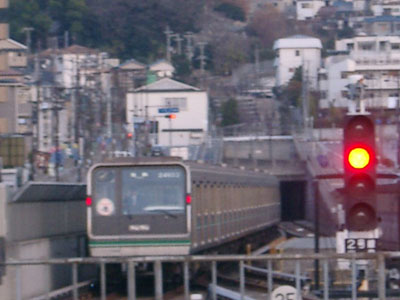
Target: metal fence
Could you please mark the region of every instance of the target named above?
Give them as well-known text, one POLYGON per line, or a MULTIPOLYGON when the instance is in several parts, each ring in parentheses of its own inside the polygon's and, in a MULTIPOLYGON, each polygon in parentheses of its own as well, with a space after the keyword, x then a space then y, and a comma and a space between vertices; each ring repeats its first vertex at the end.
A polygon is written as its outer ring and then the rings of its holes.
MULTIPOLYGON (((387 279, 388 271, 385 265, 400 258, 400 252, 380 252, 376 253, 318 254, 285 254, 252 256, 242 255, 175 256, 145 257, 117 258, 80 258, 8 261, 1 263, 2 266, 16 268, 15 291, 17 300, 22 300, 21 268, 26 266, 61 265, 70 265, 72 269, 72 285, 68 288, 63 288, 63 292, 70 291, 74 300, 79 299, 79 288, 88 282, 78 282, 78 268, 83 264, 96 264, 100 266, 100 283, 101 299, 106 300, 106 272, 107 264, 125 264, 127 268, 127 284, 128 300, 136 299, 136 266, 141 263, 154 263, 154 291, 155 299, 163 299, 163 264, 172 262, 182 264, 184 289, 183 293, 184 299, 190 299, 190 267, 195 264, 204 264, 210 266, 210 291, 209 295, 211 299, 217 299, 226 289, 220 288, 217 283, 218 263, 230 262, 235 264, 238 268, 238 281, 237 292, 231 293, 237 295, 237 299, 250 299, 246 295, 246 278, 248 270, 264 274, 267 291, 270 300, 276 279, 284 277, 291 279, 298 295, 303 295, 303 299, 307 299, 307 294, 317 296, 321 299, 345 298, 356 299, 361 296, 384 300, 389 298, 398 299, 400 294, 388 288, 387 279), (349 268, 344 267, 349 273, 347 287, 343 290, 337 290, 333 285, 332 277, 338 269, 338 265, 349 263, 349 268), (357 285, 359 280, 357 268, 361 265, 370 267, 374 271, 365 278, 370 282, 370 289, 360 291, 357 285), (311 287, 310 291, 306 292, 303 284, 308 280, 311 287), (310 266, 315 270, 309 277, 303 274, 308 271, 310 266), (321 287, 319 287, 319 276, 321 276, 321 287), (261 264, 266 268, 255 267, 261 264), (281 268, 286 263, 286 267, 281 268)), ((48 299, 58 296, 56 292, 44 294, 43 298, 48 299)), ((233 295, 230 299, 236 299, 233 295)), ((40 296, 34 299, 42 299, 40 296)))

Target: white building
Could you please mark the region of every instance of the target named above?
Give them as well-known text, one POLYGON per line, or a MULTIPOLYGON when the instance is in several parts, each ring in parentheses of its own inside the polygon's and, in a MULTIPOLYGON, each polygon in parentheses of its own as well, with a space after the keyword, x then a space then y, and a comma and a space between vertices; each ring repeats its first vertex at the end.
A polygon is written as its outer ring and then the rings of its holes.
POLYGON ((296 5, 295 2, 292 0, 265 0, 263 1, 258 1, 262 4, 268 4, 273 6, 281 13, 285 13, 289 14, 293 12, 294 14, 296 5))
POLYGON ((344 0, 347 2, 351 2, 353 3, 353 7, 354 11, 365 11, 370 9, 370 1, 366 0, 344 0))
POLYGON ((311 88, 315 89, 317 86, 317 79, 318 71, 321 65, 321 53, 322 45, 320 39, 302 35, 297 35, 286 38, 278 39, 274 44, 273 48, 276 53, 276 56, 274 64, 276 77, 276 86, 282 86, 288 83, 295 73, 296 68, 303 67, 303 76, 307 77, 311 88))
MULTIPOLYGON (((92 73, 96 72, 100 69, 108 66, 108 62, 113 60, 108 59, 108 54, 97 50, 77 45, 73 45, 63 49, 48 49, 40 54, 41 58, 41 69, 49 69, 56 74, 55 80, 62 88, 75 88, 78 84, 78 79, 81 87, 90 85, 88 77, 92 77, 92 73)), ((109 67, 113 66, 111 63, 109 67)))
POLYGON ((207 134, 208 128, 208 96, 206 92, 192 86, 167 78, 163 79, 137 89, 133 92, 127 94, 127 114, 126 119, 128 123, 128 128, 134 129, 134 123, 138 123, 146 121, 151 121, 155 132, 150 133, 149 139, 152 145, 158 144, 164 146, 184 146, 194 144, 201 144, 204 140, 207 134), (176 119, 169 119, 164 116, 172 113, 176 115, 176 119))
POLYGON ((313 19, 318 12, 321 7, 325 6, 325 1, 323 0, 297 0, 296 5, 296 14, 297 20, 308 20, 313 19))
POLYGON ((353 38, 340 40, 336 41, 336 50, 341 51, 348 51, 349 55, 343 55, 335 57, 328 57, 325 61, 325 75, 321 73, 320 88, 323 98, 320 103, 321 108, 331 105, 339 107, 344 107, 348 106, 348 90, 346 85, 350 83, 349 79, 351 75, 360 75, 364 78, 362 83, 365 87, 363 97, 365 101, 367 108, 380 108, 393 109, 397 107, 398 91, 400 87, 400 37, 396 36, 361 36, 353 38))
POLYGON ((390 1, 386 2, 380 2, 376 3, 371 6, 371 9, 375 17, 376 16, 388 15, 395 16, 400 16, 400 2, 398 1, 390 1))
POLYGON ((172 77, 175 71, 175 69, 171 63, 164 59, 161 59, 149 65, 149 70, 157 75, 158 78, 168 77, 172 77))

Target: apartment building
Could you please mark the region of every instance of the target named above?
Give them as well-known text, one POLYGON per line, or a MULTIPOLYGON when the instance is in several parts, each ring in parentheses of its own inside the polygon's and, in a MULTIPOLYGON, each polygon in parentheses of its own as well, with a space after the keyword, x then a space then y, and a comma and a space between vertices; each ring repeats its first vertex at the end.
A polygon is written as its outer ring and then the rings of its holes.
POLYGON ((34 102, 38 101, 38 131, 40 151, 49 152, 54 145, 54 136, 58 135, 60 145, 66 144, 71 145, 77 142, 86 122, 90 119, 92 124, 100 128, 102 121, 102 113, 105 109, 105 103, 111 99, 112 79, 111 69, 119 65, 119 59, 110 59, 106 53, 78 45, 74 45, 61 49, 48 49, 38 54, 40 73, 39 86, 32 86, 34 102), (54 132, 57 123, 58 133, 54 132))
POLYGON ((296 14, 297 20, 301 21, 313 19, 317 14, 320 9, 326 5, 326 2, 322 0, 297 0, 296 3, 296 14))
POLYGON ((393 109, 397 108, 397 100, 399 95, 400 83, 400 36, 359 36, 354 38, 338 40, 335 45, 337 51, 349 53, 344 55, 328 57, 324 63, 324 68, 320 73, 320 88, 322 96, 320 107, 325 108, 331 105, 338 107, 345 107, 350 104, 348 87, 347 86, 350 82, 351 75, 361 75, 363 79, 364 91, 363 97, 368 108, 373 109, 393 109))
POLYGON ((313 90, 317 88, 317 79, 318 71, 321 65, 321 54, 322 44, 319 39, 303 35, 296 35, 289 37, 276 40, 273 47, 276 54, 274 65, 276 77, 276 86, 282 86, 287 84, 294 75, 296 68, 301 67, 303 68, 303 75, 307 77, 310 86, 313 90))
MULTIPOLYGON (((9 38, 9 26, 5 20, 0 20, 0 134, 5 134, 28 133, 31 131, 30 120, 31 113, 29 100, 24 83, 24 75, 21 71, 25 69, 27 65, 27 61, 26 57, 27 47, 9 38)), ((0 0, 0 10, 6 10, 8 7, 8 0, 0 0)))

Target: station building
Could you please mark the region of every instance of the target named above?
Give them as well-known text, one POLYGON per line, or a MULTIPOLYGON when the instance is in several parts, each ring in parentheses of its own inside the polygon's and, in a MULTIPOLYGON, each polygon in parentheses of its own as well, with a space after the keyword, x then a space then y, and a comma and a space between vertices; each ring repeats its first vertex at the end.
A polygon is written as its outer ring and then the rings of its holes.
POLYGON ((129 130, 133 132, 134 136, 141 124, 148 124, 145 134, 148 136, 148 142, 152 145, 159 145, 168 147, 173 146, 177 146, 198 145, 203 143, 208 131, 208 97, 207 92, 200 89, 174 80, 170 78, 163 78, 155 82, 138 88, 127 94, 127 103, 126 118, 129 130))

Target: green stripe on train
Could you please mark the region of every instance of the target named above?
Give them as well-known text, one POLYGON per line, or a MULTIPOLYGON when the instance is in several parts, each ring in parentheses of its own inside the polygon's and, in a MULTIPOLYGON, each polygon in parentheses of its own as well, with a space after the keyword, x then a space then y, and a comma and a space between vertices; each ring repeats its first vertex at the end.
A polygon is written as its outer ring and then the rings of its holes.
POLYGON ((97 247, 103 246, 107 247, 128 246, 150 246, 171 245, 190 245, 190 241, 186 240, 178 241, 180 240, 173 240, 169 241, 90 241, 88 246, 97 247))

